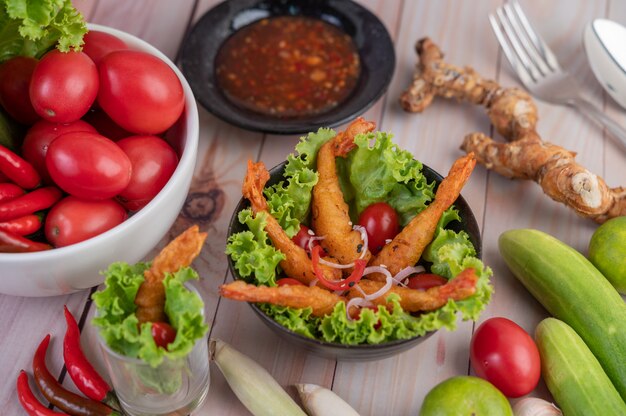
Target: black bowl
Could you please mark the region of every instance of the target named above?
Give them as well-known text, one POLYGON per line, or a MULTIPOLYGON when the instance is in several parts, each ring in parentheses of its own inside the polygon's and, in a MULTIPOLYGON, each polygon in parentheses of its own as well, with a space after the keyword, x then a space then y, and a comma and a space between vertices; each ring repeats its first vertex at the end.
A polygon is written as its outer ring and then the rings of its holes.
POLYGON ((296 134, 314 131, 319 127, 333 127, 344 123, 364 112, 384 94, 391 80, 395 65, 394 46, 388 32, 380 20, 368 10, 350 0, 229 0, 215 6, 199 19, 186 38, 182 50, 181 61, 182 71, 201 105, 216 116, 232 124, 249 130, 280 134, 296 134), (302 15, 318 18, 338 27, 351 36, 359 52, 361 63, 361 74, 353 93, 336 107, 326 113, 296 118, 279 118, 257 113, 239 107, 229 101, 216 84, 214 70, 215 58, 223 42, 231 35, 242 27, 261 19, 281 15, 302 15))
MULTIPOLYGON (((381 344, 371 344, 349 345, 328 342, 310 338, 295 333, 284 327, 265 314, 256 304, 249 303, 253 310, 269 328, 282 338, 308 352, 322 357, 344 361, 366 361, 383 359, 407 350, 415 346, 430 337, 436 330, 423 335, 408 339, 393 341, 381 344)), ((469 206, 463 197, 459 196, 454 204, 459 211, 461 222, 455 221, 447 227, 457 232, 463 230, 467 232, 476 250, 477 257, 481 259, 481 250, 482 244, 478 224, 469 206)), ((249 207, 249 202, 243 197, 239 202, 229 223, 228 236, 248 229, 239 222, 237 217, 239 212, 249 207)), ((270 186, 283 180, 283 174, 286 161, 270 169, 270 178, 266 186, 270 186)), ((436 181, 437 186, 443 178, 440 174, 423 164, 423 173, 429 182, 436 181)), ((232 258, 228 256, 229 268, 234 278, 240 279, 232 258)))

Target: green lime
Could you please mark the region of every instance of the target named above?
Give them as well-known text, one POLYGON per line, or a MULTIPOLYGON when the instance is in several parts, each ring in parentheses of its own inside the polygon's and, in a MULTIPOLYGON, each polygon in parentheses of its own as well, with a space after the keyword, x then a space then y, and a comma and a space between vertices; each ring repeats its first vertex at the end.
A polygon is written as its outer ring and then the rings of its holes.
POLYGON ((420 416, 513 416, 512 409, 508 400, 499 390, 490 383, 483 379, 471 376, 458 376, 446 380, 433 388, 426 396, 420 411, 420 416))
POLYGON ((590 241, 588 253, 588 258, 594 265, 621 294, 626 294, 626 215, 608 220, 597 228, 590 241))

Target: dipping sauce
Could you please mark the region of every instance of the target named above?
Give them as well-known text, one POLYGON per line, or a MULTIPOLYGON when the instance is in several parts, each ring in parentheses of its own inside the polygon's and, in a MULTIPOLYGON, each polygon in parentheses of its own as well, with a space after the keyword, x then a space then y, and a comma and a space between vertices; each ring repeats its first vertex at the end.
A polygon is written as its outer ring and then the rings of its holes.
POLYGON ((216 58, 216 72, 217 84, 229 100, 235 104, 258 113, 280 117, 293 117, 314 115, 329 111, 348 97, 355 87, 360 73, 360 62, 357 50, 351 38, 337 27, 318 19, 300 16, 278 16, 257 21, 237 31, 221 46, 216 58))

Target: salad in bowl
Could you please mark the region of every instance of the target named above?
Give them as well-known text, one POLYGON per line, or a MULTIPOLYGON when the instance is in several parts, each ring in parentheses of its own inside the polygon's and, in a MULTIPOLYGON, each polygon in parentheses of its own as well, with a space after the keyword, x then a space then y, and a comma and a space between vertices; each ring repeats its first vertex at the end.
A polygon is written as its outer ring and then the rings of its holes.
MULTIPOLYGON (((221 295, 231 299, 251 302, 263 316, 284 328, 291 336, 338 348, 395 345, 418 339, 441 328, 455 329, 458 318, 476 320, 489 301, 493 290, 489 278, 492 272, 479 258, 479 239, 458 225, 466 223, 454 201, 465 204, 459 194, 476 162, 471 154, 458 159, 443 179, 394 144, 389 133, 374 131, 374 124, 359 118, 339 133, 323 128, 302 138, 283 166, 270 174, 262 163, 249 162, 243 189, 244 198, 233 217, 226 250, 236 281, 220 286, 221 295)), ((465 205, 464 215, 471 214, 465 205)))

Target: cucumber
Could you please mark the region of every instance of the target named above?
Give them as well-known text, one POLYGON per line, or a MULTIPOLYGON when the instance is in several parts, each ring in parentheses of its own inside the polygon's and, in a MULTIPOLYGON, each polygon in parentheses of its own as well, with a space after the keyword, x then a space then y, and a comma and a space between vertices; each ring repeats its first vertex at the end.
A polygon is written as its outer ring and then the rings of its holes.
POLYGON ((626 415, 626 405, 602 368, 598 361, 580 337, 569 325, 555 318, 548 318, 539 323, 536 329, 535 338, 540 354, 543 379, 565 416, 593 416, 626 415))
POLYGON ((622 398, 626 402, 626 305, 619 294, 597 269, 579 252, 549 235, 538 230, 521 229, 504 232, 499 239, 500 253, 509 268, 534 297, 555 317, 563 321, 573 328, 583 340, 598 360, 622 398))

